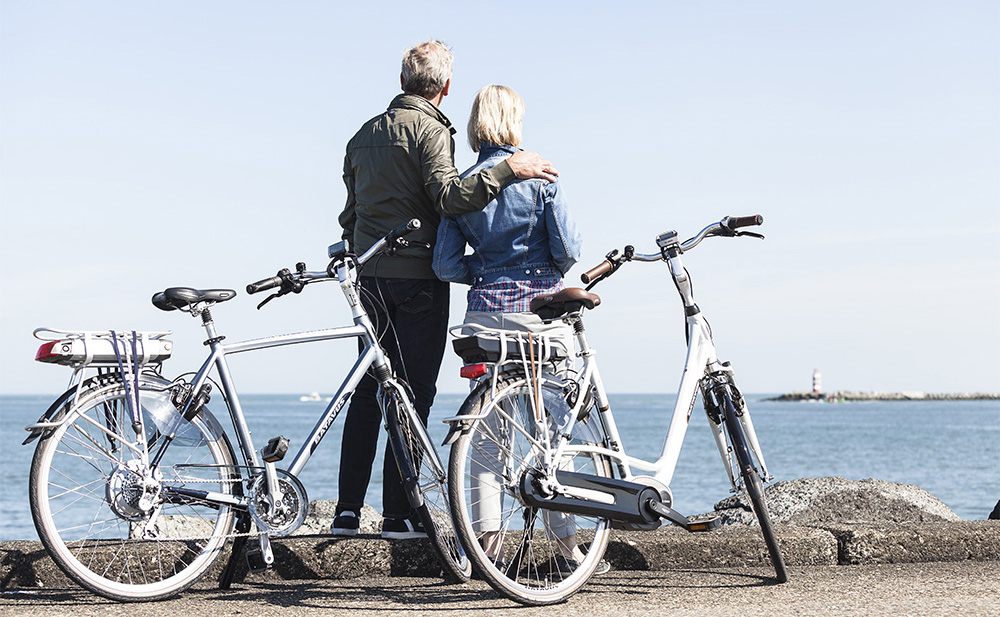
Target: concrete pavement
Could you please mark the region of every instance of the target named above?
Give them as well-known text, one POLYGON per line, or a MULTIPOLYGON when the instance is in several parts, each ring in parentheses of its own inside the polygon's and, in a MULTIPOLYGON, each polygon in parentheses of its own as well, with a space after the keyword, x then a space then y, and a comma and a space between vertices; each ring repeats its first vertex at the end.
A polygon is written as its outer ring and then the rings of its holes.
POLYGON ((1000 561, 968 561, 844 566, 792 566, 790 582, 782 585, 772 584, 767 568, 694 568, 648 571, 615 571, 592 580, 565 604, 548 607, 521 607, 497 595, 481 581, 450 585, 437 578, 382 576, 344 579, 300 580, 248 579, 226 591, 203 586, 168 601, 140 604, 122 604, 108 601, 76 588, 8 589, 0 593, 0 617, 46 617, 60 615, 115 617, 161 617, 165 615, 193 615, 271 617, 278 614, 333 617, 364 614, 450 617, 476 611, 481 617, 506 615, 560 617, 636 615, 669 615, 673 617, 846 616, 996 617, 1000 612, 1000 561))
MULTIPOLYGON (((776 524, 775 528, 788 566, 825 566, 1000 560, 1000 521, 958 521, 904 524, 840 524, 817 527, 776 524)), ((274 538, 275 565, 264 574, 248 574, 242 559, 235 580, 258 581, 352 579, 383 576, 437 577, 441 571, 436 555, 427 540, 388 541, 372 534, 351 538, 334 538, 323 534, 274 538)), ((614 532, 605 557, 615 570, 662 571, 690 568, 768 567, 769 559, 758 526, 727 526, 709 533, 689 533, 670 525, 651 532, 614 532)), ((0 589, 73 586, 47 555, 40 542, 0 542, 0 589)), ((206 578, 215 579, 229 555, 227 551, 206 578)))

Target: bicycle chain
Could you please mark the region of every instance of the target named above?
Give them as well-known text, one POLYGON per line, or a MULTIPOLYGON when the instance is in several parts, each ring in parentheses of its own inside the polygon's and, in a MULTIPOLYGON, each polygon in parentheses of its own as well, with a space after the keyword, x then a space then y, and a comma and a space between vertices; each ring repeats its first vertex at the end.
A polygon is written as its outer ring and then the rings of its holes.
MULTIPOLYGON (((163 484, 173 481, 179 483, 178 487, 182 487, 186 484, 195 484, 199 483, 216 484, 241 484, 246 480, 243 478, 210 479, 190 478, 176 478, 169 480, 163 480, 163 484)), ((205 540, 211 539, 216 536, 212 535, 210 536, 184 537, 156 538, 148 538, 155 541, 183 542, 205 540)), ((234 531, 218 537, 229 539, 240 537, 258 537, 266 532, 258 530, 240 533, 234 531)), ((217 466, 207 465, 203 466, 191 465, 187 465, 187 467, 196 467, 208 469, 253 469, 245 466, 217 466)), ((139 540, 145 539, 140 536, 139 540)))

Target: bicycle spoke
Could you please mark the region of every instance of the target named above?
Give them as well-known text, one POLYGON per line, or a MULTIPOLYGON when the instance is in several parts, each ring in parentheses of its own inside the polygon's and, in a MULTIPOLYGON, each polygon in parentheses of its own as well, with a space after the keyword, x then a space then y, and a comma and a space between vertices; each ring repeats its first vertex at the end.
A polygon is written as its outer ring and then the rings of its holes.
MULTIPOLYGON (((31 497, 41 538, 57 564, 73 579, 94 592, 115 599, 149 599, 166 597, 190 585, 213 563, 234 526, 233 508, 190 498, 181 504, 168 499, 169 488, 197 482, 198 488, 222 494, 232 494, 234 482, 227 479, 234 470, 231 450, 224 438, 208 440, 208 426, 198 417, 185 429, 187 438, 169 445, 156 471, 143 466, 146 457, 108 428, 122 428, 124 391, 113 382, 81 392, 78 403, 65 416, 71 419, 39 440, 32 466, 31 497), (202 471, 184 464, 213 463, 202 471)), ((145 426, 155 431, 155 422, 148 409, 171 409, 163 388, 151 391, 140 386, 141 407, 145 426)), ((161 439, 154 435, 149 442, 154 445, 161 439)))

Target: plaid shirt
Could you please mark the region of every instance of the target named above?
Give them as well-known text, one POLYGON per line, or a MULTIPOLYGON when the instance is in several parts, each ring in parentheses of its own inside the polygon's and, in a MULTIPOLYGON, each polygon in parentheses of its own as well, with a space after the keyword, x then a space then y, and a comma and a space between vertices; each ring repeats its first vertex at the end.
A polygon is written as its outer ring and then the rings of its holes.
POLYGON ((561 290, 564 286, 561 278, 549 278, 547 279, 507 281, 497 282, 471 287, 467 295, 468 311, 489 312, 528 312, 530 300, 536 296, 561 290))

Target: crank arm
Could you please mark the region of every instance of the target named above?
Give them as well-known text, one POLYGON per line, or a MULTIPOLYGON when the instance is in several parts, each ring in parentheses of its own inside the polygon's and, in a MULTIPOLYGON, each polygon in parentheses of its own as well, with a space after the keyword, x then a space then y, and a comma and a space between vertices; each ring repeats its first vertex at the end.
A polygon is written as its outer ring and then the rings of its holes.
POLYGON ((654 512, 660 516, 690 532, 697 532, 710 531, 716 529, 721 526, 721 520, 717 515, 710 518, 690 518, 683 515, 656 499, 650 498, 645 505, 648 509, 654 512))

